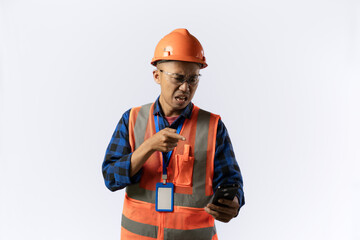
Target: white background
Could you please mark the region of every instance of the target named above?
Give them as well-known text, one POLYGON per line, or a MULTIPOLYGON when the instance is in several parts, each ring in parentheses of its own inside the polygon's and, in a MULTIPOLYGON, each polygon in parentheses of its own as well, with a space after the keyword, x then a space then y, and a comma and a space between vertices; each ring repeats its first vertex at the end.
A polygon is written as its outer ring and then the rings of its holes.
POLYGON ((101 168, 106 148, 117 123, 123 113, 131 107, 154 101, 159 93, 159 87, 153 80, 150 62, 157 42, 175 28, 186 27, 202 42, 209 66, 201 72, 203 76, 193 101, 196 105, 221 115, 229 131, 243 176, 246 202, 238 217, 227 224, 217 223, 219 239, 238 239, 251 240, 274 239, 278 240, 299 239, 349 240, 360 239, 360 163, 360 82, 360 2, 355 0, 252 1, 116 1, 72 0, 50 1, 0 0, 0 95, 1 99, 0 124, 0 240, 78 240, 119 239, 121 214, 124 191, 110 192, 104 185, 101 168))

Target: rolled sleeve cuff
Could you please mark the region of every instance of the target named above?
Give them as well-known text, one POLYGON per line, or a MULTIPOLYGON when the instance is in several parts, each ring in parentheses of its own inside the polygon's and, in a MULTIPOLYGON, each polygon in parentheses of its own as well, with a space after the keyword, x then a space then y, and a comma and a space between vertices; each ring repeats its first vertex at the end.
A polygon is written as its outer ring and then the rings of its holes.
MULTIPOLYGON (((142 174, 143 170, 142 172, 142 167, 134 176, 130 177, 130 185, 131 184, 132 184, 140 182, 140 181, 142 174)), ((129 168, 128 175, 130 176, 131 166, 131 161, 129 161, 129 168)), ((131 160, 131 157, 130 158, 131 160)))
POLYGON ((142 172, 141 170, 133 176, 131 177, 130 178, 131 166, 131 159, 132 153, 126 155, 121 158, 121 160, 116 163, 117 174, 115 174, 115 179, 116 183, 119 183, 117 185, 124 187, 128 185, 133 184, 139 182, 142 174, 142 172))

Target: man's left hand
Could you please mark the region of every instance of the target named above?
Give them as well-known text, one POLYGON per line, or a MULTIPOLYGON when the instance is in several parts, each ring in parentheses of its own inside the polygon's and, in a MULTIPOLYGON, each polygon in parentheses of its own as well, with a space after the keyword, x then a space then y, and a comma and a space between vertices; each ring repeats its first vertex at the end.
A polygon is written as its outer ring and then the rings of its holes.
POLYGON ((213 216, 216 220, 227 223, 228 222, 237 215, 240 206, 237 198, 236 195, 233 201, 225 199, 220 199, 219 202, 220 203, 227 206, 228 207, 223 207, 215 205, 211 203, 207 204, 208 205, 204 208, 206 212, 213 216))

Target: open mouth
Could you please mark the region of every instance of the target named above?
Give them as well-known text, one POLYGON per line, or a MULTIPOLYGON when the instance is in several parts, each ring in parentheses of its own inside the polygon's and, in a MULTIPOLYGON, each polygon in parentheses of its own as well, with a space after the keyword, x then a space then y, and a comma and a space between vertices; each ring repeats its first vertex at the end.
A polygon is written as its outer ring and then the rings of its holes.
POLYGON ((176 99, 175 100, 180 103, 183 103, 187 101, 188 99, 188 97, 184 96, 178 96, 174 98, 176 99))

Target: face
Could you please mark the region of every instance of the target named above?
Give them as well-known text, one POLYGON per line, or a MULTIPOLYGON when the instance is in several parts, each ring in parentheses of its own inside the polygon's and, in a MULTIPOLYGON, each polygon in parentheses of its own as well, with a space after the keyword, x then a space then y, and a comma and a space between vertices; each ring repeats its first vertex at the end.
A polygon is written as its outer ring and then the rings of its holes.
POLYGON ((192 99, 194 95, 198 85, 190 85, 187 81, 180 85, 174 83, 174 77, 173 73, 185 75, 187 80, 192 76, 199 75, 200 67, 197 63, 186 62, 180 61, 171 61, 167 62, 162 62, 157 65, 157 69, 153 71, 153 75, 155 82, 161 86, 160 103, 165 115, 168 116, 175 116, 180 114, 185 107, 189 104, 192 99), (162 70, 163 72, 159 71, 162 70))

